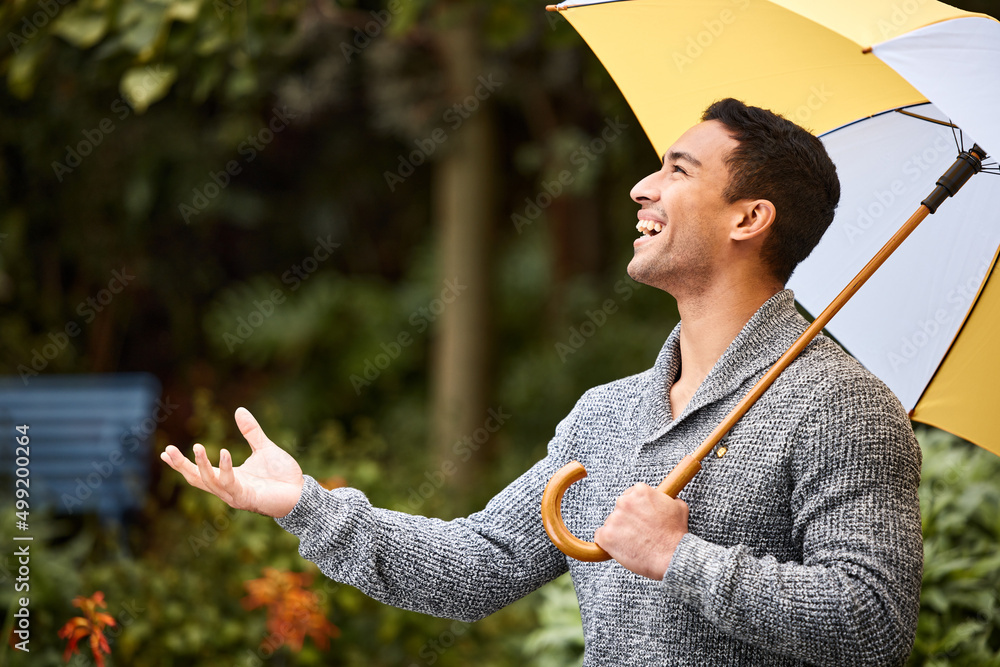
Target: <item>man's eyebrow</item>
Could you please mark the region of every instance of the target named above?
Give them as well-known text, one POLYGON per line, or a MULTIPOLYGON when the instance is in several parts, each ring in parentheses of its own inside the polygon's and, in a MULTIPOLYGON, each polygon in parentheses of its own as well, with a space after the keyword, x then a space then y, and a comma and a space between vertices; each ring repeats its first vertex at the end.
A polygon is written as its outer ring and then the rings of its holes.
POLYGON ((681 151, 671 151, 663 156, 664 165, 668 159, 673 162, 680 160, 684 160, 699 168, 702 167, 702 163, 692 155, 689 153, 681 151))

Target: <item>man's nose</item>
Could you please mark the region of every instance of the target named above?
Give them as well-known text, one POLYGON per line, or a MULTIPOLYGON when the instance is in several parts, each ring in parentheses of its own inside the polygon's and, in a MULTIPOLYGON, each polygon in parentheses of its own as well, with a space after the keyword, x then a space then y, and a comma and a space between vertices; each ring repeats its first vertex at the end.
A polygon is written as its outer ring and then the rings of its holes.
POLYGON ((651 201, 658 201, 659 197, 659 189, 655 186, 656 178, 659 172, 655 172, 650 174, 635 184, 630 192, 630 196, 635 202, 640 203, 651 201))

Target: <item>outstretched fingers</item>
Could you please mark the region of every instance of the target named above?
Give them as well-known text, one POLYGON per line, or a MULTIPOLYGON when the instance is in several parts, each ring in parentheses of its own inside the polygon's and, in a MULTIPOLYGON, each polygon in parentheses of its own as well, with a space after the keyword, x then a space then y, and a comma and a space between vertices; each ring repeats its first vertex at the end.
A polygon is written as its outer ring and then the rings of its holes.
POLYGON ((240 407, 235 411, 235 420, 241 432, 253 451, 255 451, 270 444, 269 440, 254 417, 246 408, 240 407))
POLYGON ((189 484, 203 490, 207 490, 202 481, 198 468, 178 450, 178 448, 172 445, 168 445, 160 455, 160 458, 176 471, 180 473, 189 484))
POLYGON ((244 494, 244 489, 235 473, 231 453, 225 449, 221 449, 219 467, 215 468, 211 465, 204 447, 196 443, 193 448, 195 463, 186 458, 174 445, 168 445, 160 455, 161 459, 181 474, 190 485, 215 495, 231 506, 237 507, 236 503, 244 494))
POLYGON ((216 470, 209 462, 205 448, 199 444, 195 444, 193 448, 198 471, 205 489, 228 503, 232 497, 222 486, 219 481, 216 470))
POLYGON ((230 500, 238 498, 241 491, 241 487, 239 482, 235 477, 232 458, 230 453, 226 449, 222 449, 220 455, 219 472, 218 481, 222 488, 229 494, 230 500))

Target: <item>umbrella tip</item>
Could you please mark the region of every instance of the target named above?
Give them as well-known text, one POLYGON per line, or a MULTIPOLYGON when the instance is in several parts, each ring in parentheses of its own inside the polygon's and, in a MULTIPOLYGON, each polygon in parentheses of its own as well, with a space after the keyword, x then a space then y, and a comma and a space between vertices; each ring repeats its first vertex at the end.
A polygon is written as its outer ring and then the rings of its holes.
POLYGON ((870 46, 863 48, 862 53, 865 54, 869 54, 873 52, 873 48, 870 46))
POLYGON ((546 5, 545 10, 549 12, 557 11, 561 11, 558 5, 546 5))

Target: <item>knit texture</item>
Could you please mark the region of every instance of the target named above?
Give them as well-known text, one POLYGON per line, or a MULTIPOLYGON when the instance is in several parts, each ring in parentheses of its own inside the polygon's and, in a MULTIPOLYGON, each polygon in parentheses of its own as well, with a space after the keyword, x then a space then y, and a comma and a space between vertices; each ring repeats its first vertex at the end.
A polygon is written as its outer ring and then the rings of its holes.
POLYGON ((685 454, 692 452, 808 325, 795 309, 792 292, 784 290, 768 300, 740 332, 676 421, 671 414, 668 391, 679 370, 679 324, 668 338, 651 370, 589 390, 557 427, 546 456, 472 516, 447 521, 374 508, 359 490, 346 488, 327 491, 308 475, 300 501, 278 524, 300 538, 299 552, 331 577, 388 604, 433 615, 471 621, 485 617, 569 570, 579 599, 586 642, 585 665, 755 665, 895 665, 905 663, 915 635, 922 569, 921 521, 917 494, 921 456, 907 415, 892 392, 825 336, 817 337, 722 441, 729 453, 706 458, 703 469, 679 496, 690 506, 689 526, 661 582, 635 575, 616 562, 584 563, 567 558, 550 543, 540 520, 541 494, 552 473, 573 458, 583 463, 590 475, 570 488, 563 499, 563 518, 575 535, 590 541, 623 491, 639 481, 656 486, 685 454))

